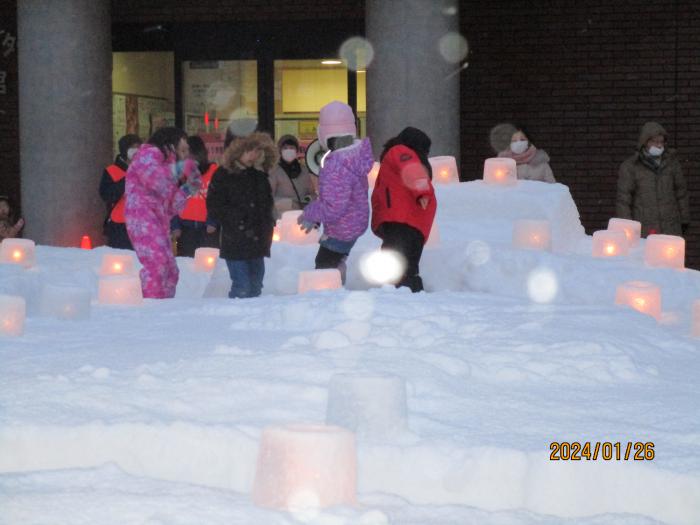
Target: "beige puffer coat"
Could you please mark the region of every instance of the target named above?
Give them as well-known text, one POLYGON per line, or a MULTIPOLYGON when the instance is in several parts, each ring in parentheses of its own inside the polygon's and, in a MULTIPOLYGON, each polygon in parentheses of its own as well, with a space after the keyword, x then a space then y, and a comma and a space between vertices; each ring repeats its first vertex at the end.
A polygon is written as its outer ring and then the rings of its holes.
POLYGON ((616 213, 617 217, 637 220, 642 223, 642 236, 646 236, 650 233, 660 233, 674 235, 682 235, 682 225, 690 223, 688 192, 681 165, 673 150, 664 150, 658 166, 644 154, 645 145, 649 138, 659 135, 667 135, 662 126, 652 121, 643 126, 638 145, 640 149, 636 154, 624 161, 620 167, 617 186, 616 213))

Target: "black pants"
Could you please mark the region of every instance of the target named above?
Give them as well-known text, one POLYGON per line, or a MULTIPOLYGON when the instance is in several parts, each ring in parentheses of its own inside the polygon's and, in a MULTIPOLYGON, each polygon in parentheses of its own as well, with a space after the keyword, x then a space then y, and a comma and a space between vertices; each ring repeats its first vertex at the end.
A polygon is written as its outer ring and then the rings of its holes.
POLYGON ((401 279, 395 287, 406 286, 414 293, 424 290, 423 283, 419 273, 419 264, 423 249, 424 241, 423 234, 418 230, 406 224, 389 222, 381 225, 378 232, 383 241, 382 245, 382 249, 388 249, 393 250, 401 254, 406 259, 407 267, 401 279))
POLYGON ((104 234, 107 240, 107 246, 120 249, 128 249, 133 250, 133 247, 127 232, 126 225, 123 223, 116 223, 109 220, 104 224, 104 234))
POLYGON ((341 253, 330 250, 323 246, 319 246, 319 249, 315 259, 315 269, 337 269, 340 271, 342 284, 344 285, 346 280, 346 268, 345 261, 349 255, 347 254, 341 253))
POLYGON ((181 234, 177 241, 177 256, 193 257, 196 249, 200 247, 207 247, 218 248, 219 244, 218 231, 211 234, 206 233, 206 223, 191 221, 182 221, 181 230, 181 234))

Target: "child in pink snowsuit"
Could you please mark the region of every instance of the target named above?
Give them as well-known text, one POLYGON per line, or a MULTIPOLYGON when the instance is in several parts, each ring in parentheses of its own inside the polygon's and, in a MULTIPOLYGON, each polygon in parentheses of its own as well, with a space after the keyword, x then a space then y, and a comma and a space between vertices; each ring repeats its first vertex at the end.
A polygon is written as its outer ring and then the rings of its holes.
POLYGON ((143 266, 140 273, 143 294, 144 298, 174 298, 179 273, 170 242, 170 219, 184 208, 187 198, 197 192, 201 184, 199 172, 194 161, 186 158, 188 154, 187 137, 183 130, 170 127, 157 130, 148 142, 141 146, 133 158, 126 175, 126 197, 125 216, 127 232, 140 262, 143 266))

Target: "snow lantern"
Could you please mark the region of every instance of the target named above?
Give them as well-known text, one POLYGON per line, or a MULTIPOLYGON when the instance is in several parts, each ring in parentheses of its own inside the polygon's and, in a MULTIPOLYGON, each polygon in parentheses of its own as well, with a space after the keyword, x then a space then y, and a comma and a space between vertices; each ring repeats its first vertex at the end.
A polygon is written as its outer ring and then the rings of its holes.
POLYGON ((610 218, 608 224, 608 231, 623 231, 627 237, 628 245, 631 248, 636 246, 640 242, 641 228, 641 223, 637 221, 619 218, 610 218))
POLYGON ((32 267, 35 262, 35 245, 34 241, 28 239, 14 238, 5 238, 0 244, 0 262, 20 265, 26 268, 32 267))
POLYGON ((283 213, 294 209, 294 203, 291 198, 283 197, 284 198, 279 198, 275 200, 275 209, 280 217, 283 213))
POLYGON ((318 243, 320 236, 320 232, 317 228, 313 229, 307 234, 297 222, 298 217, 304 212, 301 210, 293 210, 282 213, 280 232, 281 230, 281 240, 293 244, 302 245, 318 243))
POLYGON ((645 261, 649 266, 682 269, 685 267, 685 238, 678 236, 656 234, 647 236, 645 247, 645 261))
POLYGON ((102 256, 100 271, 100 275, 104 276, 111 275, 130 275, 135 273, 135 261, 133 255, 129 254, 122 254, 108 253, 102 256))
POLYGON ((550 222, 546 220, 521 219, 515 221, 513 226, 512 243, 515 248, 551 251, 551 231, 550 222))
POLYGON ((341 426, 368 438, 389 438, 397 434, 408 430, 406 391, 405 381, 399 377, 391 375, 368 375, 336 374, 330 378, 326 418, 326 423, 341 426))
POLYGON ((272 241, 275 242, 279 242, 281 239, 280 226, 280 222, 278 219, 275 224, 273 231, 272 241))
POLYGON ((437 156, 435 157, 430 157, 429 162, 432 168, 432 180, 433 184, 455 184, 459 183, 459 176, 455 157, 451 156, 437 156))
POLYGON ((368 173, 368 183, 369 189, 373 189, 375 186, 376 180, 378 176, 380 167, 380 163, 375 161, 371 169, 368 173))
POLYGON ((629 281, 618 286, 616 292, 616 296, 615 300, 616 304, 628 306, 642 313, 652 316, 658 320, 661 316, 661 292, 659 286, 649 282, 641 281, 629 281))
POLYGON ((23 334, 26 311, 26 303, 24 297, 5 295, 0 295, 0 335, 7 336, 19 336, 23 334))
POLYGON ((593 233, 592 253, 593 257, 607 257, 624 256, 628 255, 629 246, 627 237, 624 231, 599 230, 593 233))
POLYGON ((425 247, 428 248, 436 248, 440 246, 441 242, 440 232, 438 225, 437 220, 433 220, 427 241, 426 240, 425 247))
POLYGON ((118 276, 108 276, 100 278, 98 286, 98 302, 101 304, 118 305, 139 305, 143 303, 143 298, 140 278, 136 275, 122 275, 118 276))
POLYGON ((700 300, 694 300, 692 308, 692 335, 695 337, 700 337, 700 300))
POLYGON ((497 157, 486 159, 484 167, 483 179, 485 183, 493 185, 508 186, 517 184, 517 168, 515 160, 510 158, 501 158, 497 157))
POLYGON ((357 471, 357 455, 354 435, 346 429, 334 426, 305 424, 292 424, 287 426, 265 428, 262 433, 252 494, 253 501, 257 506, 288 511, 324 508, 337 505, 354 505, 356 501, 357 471))
POLYGON ((42 290, 40 298, 40 309, 41 315, 69 320, 81 320, 90 318, 91 306, 91 291, 76 287, 46 285, 42 290))
POLYGON ((337 269, 320 269, 318 270, 303 271, 299 273, 298 284, 298 293, 301 294, 311 291, 330 290, 338 289, 342 288, 341 272, 337 269))
POLYGON ((220 252, 219 248, 214 248, 200 247, 195 250, 194 259, 194 270, 201 272, 210 272, 216 267, 220 252))

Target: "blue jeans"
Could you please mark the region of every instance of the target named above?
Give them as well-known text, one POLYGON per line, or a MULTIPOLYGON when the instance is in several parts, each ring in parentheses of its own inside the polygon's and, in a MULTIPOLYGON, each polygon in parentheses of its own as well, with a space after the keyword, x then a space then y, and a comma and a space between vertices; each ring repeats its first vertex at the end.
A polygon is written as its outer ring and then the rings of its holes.
POLYGON ((226 259, 226 262, 232 282, 232 285, 229 294, 229 298, 241 298, 256 297, 261 295, 265 270, 264 258, 260 257, 255 259, 239 260, 226 259))

